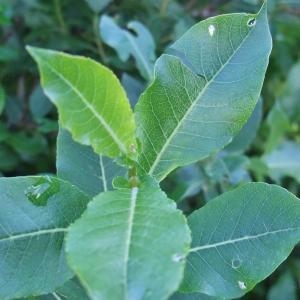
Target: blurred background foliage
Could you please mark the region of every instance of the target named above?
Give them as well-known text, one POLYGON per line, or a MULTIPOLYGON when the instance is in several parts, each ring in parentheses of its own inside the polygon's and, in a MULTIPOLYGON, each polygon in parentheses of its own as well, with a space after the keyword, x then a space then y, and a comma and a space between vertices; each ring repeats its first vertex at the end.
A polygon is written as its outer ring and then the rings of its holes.
MULTIPOLYGON (((185 1, 163 0, 0 0, 0 176, 12 176, 55 172, 56 140, 58 127, 56 111, 44 95, 39 84, 39 78, 36 67, 24 48, 27 44, 91 57, 111 68, 121 80, 133 106, 145 87, 152 79, 154 62, 159 55, 167 49, 169 45, 195 23, 205 18, 224 13, 239 12, 257 12, 262 2, 258 0, 191 0, 185 1)), ((162 183, 162 187, 186 214, 201 206, 214 197, 245 182, 252 181, 262 181, 279 184, 300 197, 300 0, 269 0, 269 19, 274 45, 260 100, 251 118, 237 137, 222 151, 199 163, 176 170, 162 183)), ((292 255, 272 276, 256 287, 253 292, 244 297, 244 299, 266 299, 270 300, 289 299, 300 299, 300 247, 296 247, 292 255)), ((190 299, 203 299, 198 297, 190 299)))

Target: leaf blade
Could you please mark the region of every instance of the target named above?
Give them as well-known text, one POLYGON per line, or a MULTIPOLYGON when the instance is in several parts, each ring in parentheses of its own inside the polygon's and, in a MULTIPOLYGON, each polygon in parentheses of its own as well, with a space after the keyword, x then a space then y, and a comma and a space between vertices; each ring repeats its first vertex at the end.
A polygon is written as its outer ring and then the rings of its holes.
POLYGON ((80 216, 89 200, 87 196, 69 184, 53 177, 20 177, 16 178, 1 178, 0 183, 1 194, 0 229, 0 299, 18 298, 24 296, 43 294, 52 291, 73 276, 65 261, 63 245, 64 236, 68 226, 80 216), (41 201, 34 204, 29 201, 29 196, 31 200, 34 193, 48 202, 41 201), (69 207, 75 208, 71 211, 69 207))
POLYGON ((104 193, 95 198, 82 218, 71 227, 67 239, 66 249, 69 262, 71 266, 89 292, 91 299, 166 299, 177 287, 181 279, 184 264, 183 260, 189 244, 189 231, 185 223, 183 216, 175 207, 174 203, 165 196, 151 179, 147 179, 146 183, 139 188, 127 189, 104 193), (83 263, 82 257, 93 257, 83 263), (159 246, 163 239, 165 242, 163 247, 159 246), (94 265, 96 259, 98 264, 94 265), (151 244, 151 249, 147 246, 151 244))
POLYGON ((250 183, 226 193, 212 200, 205 206, 189 216, 188 222, 192 232, 193 239, 184 280, 181 289, 186 292, 201 292, 209 295, 230 298, 240 297, 273 272, 283 260, 285 260, 300 238, 300 225, 299 221, 300 209, 300 201, 295 196, 278 186, 261 183, 250 183))
POLYGON ((60 128, 57 140, 57 157, 56 162, 57 176, 62 179, 66 180, 75 185, 90 196, 93 197, 103 191, 112 190, 112 181, 114 177, 125 174, 125 169, 115 163, 112 159, 98 155, 93 151, 91 147, 84 145, 82 145, 74 141, 69 133, 65 129, 60 128))
POLYGON ((271 41, 267 21, 266 8, 264 5, 259 15, 234 14, 214 17, 195 25, 180 39, 171 47, 172 53, 176 55, 164 55, 158 59, 155 69, 155 80, 141 97, 135 109, 135 113, 138 126, 137 134, 143 145, 143 149, 139 159, 140 169, 160 180, 176 167, 188 164, 204 158, 213 152, 220 149, 230 142, 233 137, 243 126, 253 110, 258 99, 267 65, 271 47, 271 41), (247 22, 255 18, 257 23, 253 26, 248 26, 247 22), (264 41, 259 48, 252 49, 260 40, 264 41), (247 56, 247 62, 243 60, 243 55, 247 56), (212 25, 215 30, 211 33, 212 25), (252 72, 248 72, 247 66, 252 72))
POLYGON ((37 63, 39 67, 42 79, 42 85, 46 94, 49 98, 58 108, 62 126, 71 132, 75 140, 85 145, 91 145, 96 153, 106 155, 110 157, 115 157, 122 154, 134 158, 135 156, 134 151, 136 147, 135 136, 135 125, 132 113, 125 93, 121 85, 116 77, 110 70, 93 60, 82 57, 69 55, 59 52, 31 47, 26 48, 37 63))

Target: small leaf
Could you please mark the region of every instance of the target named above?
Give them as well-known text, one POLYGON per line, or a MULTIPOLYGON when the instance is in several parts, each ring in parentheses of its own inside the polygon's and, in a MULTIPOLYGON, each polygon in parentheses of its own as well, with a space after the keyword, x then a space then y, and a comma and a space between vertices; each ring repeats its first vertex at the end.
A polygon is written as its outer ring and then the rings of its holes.
POLYGON ((233 298, 240 297, 250 290, 259 282, 271 274, 287 257, 300 239, 300 200, 284 189, 275 185, 270 185, 262 183, 249 183, 222 195, 210 201, 207 205, 193 213, 187 219, 192 232, 192 244, 181 290, 185 292, 197 292, 225 298, 233 298))
POLYGON ((116 191, 103 193, 96 197, 89 205, 87 210, 80 219, 71 226, 67 237, 66 250, 69 264, 87 289, 91 298, 96 300, 105 299, 166 299, 177 289, 182 277, 185 256, 188 250, 190 240, 189 231, 182 213, 176 209, 175 203, 166 196, 152 179, 148 178, 139 188, 121 189, 116 191))
POLYGON ((271 152, 282 140, 290 129, 291 126, 290 121, 288 117, 282 108, 280 102, 275 102, 267 117, 267 121, 266 122, 269 128, 268 136, 267 136, 265 144, 265 151, 267 152, 271 152))
POLYGON ((133 21, 127 24, 128 29, 132 30, 136 35, 133 34, 129 31, 121 28, 117 25, 113 19, 105 15, 101 17, 100 24, 100 31, 102 39, 104 42, 116 50, 120 59, 124 62, 128 60, 129 56, 132 55, 136 62, 138 68, 142 76, 147 80, 152 79, 153 75, 153 69, 155 58, 155 43, 151 34, 147 28, 144 25, 137 21, 133 21))
POLYGON ((50 112, 53 107, 53 105, 44 94, 42 88, 38 85, 37 85, 30 96, 29 101, 29 105, 30 111, 35 120, 40 120, 44 117, 50 112))
POLYGON ((266 164, 269 170, 269 176, 278 182, 285 176, 289 176, 295 178, 300 183, 300 144, 290 141, 286 141, 278 146, 279 147, 269 154, 264 156, 263 160, 266 164))
POLYGON ((4 108, 5 104, 5 94, 4 90, 0 85, 0 114, 1 114, 4 108))
POLYGON ((114 177, 125 174, 125 169, 113 162, 112 159, 95 154, 91 147, 80 144, 74 141, 69 133, 65 129, 60 128, 57 140, 57 157, 56 164, 58 177, 68 181, 73 184, 92 197, 103 191, 112 190, 112 181, 114 177))
POLYGON ((59 52, 30 47, 26 48, 38 64, 42 79, 42 85, 46 94, 58 109, 62 126, 69 130, 76 141, 85 145, 91 145, 96 153, 105 155, 111 157, 115 157, 122 154, 134 159, 136 146, 135 141, 135 126, 133 116, 125 93, 120 83, 114 74, 110 70, 90 59, 77 56, 73 56, 59 52))
POLYGON ((99 13, 112 1, 110 0, 85 0, 93 11, 98 14, 99 13))
POLYGON ((9 299, 51 292, 73 276, 66 263, 64 253, 63 244, 64 236, 68 226, 78 218, 85 209, 89 198, 73 186, 54 177, 45 177, 32 177, 0 178, 0 252, 0 299, 9 299), (41 203, 45 206, 35 206, 36 202, 41 203))
POLYGON ((175 55, 162 55, 158 60, 155 67, 155 80, 140 98, 135 110, 138 127, 137 133, 142 145, 142 152, 139 158, 140 171, 151 175, 160 180, 176 167, 186 165, 204 158, 228 144, 246 122, 254 109, 259 97, 271 49, 271 38, 267 21, 267 12, 265 4, 257 15, 241 14, 231 14, 210 18, 197 24, 172 46, 170 52, 175 55))

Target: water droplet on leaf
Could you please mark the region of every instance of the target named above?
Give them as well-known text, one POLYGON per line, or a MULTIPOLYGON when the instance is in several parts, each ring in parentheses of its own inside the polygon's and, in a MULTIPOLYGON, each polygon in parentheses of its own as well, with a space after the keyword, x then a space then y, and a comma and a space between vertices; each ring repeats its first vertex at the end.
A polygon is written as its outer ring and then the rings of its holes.
POLYGON ((39 206, 44 206, 46 205, 49 198, 55 194, 59 192, 60 188, 59 182, 53 178, 52 178, 48 176, 43 176, 45 177, 41 177, 37 178, 36 182, 25 190, 25 195, 27 196, 28 200, 32 202, 34 205, 39 206))

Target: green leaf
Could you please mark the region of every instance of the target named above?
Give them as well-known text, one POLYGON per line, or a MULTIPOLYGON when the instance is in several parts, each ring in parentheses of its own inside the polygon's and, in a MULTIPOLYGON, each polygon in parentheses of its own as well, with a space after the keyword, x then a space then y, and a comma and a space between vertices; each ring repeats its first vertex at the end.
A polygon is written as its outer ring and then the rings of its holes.
POLYGON ((31 94, 29 100, 29 105, 30 111, 35 120, 39 120, 46 116, 51 110, 54 106, 52 104, 44 94, 42 89, 40 85, 37 85, 31 94))
POLYGON ((252 114, 245 125, 243 127, 240 132, 236 135, 232 141, 225 149, 225 150, 236 153, 240 153, 246 151, 254 140, 261 122, 263 110, 263 102, 261 98, 260 98, 252 114))
POLYGON ((192 245, 185 272, 185 277, 181 289, 185 292, 197 292, 225 298, 235 298, 243 295, 250 290, 259 282, 271 274, 290 253, 295 245, 300 239, 300 201, 292 194, 280 187, 263 183, 249 183, 229 192, 225 193, 211 201, 207 205, 193 213, 187 219, 192 232, 192 245))
POLYGON ((73 278, 65 283, 65 284, 57 289, 53 292, 48 294, 36 297, 24 298, 21 300, 88 300, 90 299, 81 285, 77 278, 73 278))
POLYGON ((296 300, 298 299, 297 294, 297 285, 295 280, 290 272, 285 272, 279 279, 275 284, 273 284, 269 291, 267 296, 267 300, 280 300, 285 299, 292 300, 296 300))
POLYGON ((89 200, 87 196, 70 184, 53 177, 46 176, 44 177, 32 177, 0 178, 0 204, 1 208, 0 213, 0 299, 8 299, 40 294, 51 292, 73 276, 66 263, 63 246, 64 235, 69 225, 75 221, 84 211, 89 200))
POLYGON ((181 212, 177 210, 174 202, 166 197, 153 179, 147 178, 139 188, 125 189, 100 194, 90 203, 87 210, 80 219, 71 226, 66 242, 66 251, 69 264, 87 289, 91 298, 99 300, 104 299, 167 299, 178 287, 183 275, 184 259, 189 248, 190 239, 189 232, 185 219, 181 212))
POLYGON ((220 300, 224 298, 218 298, 210 296, 203 294, 198 293, 194 294, 186 294, 177 292, 169 299, 172 300, 220 300))
POLYGON ((87 145, 91 145, 96 153, 105 155, 111 157, 115 157, 121 154, 134 159, 136 148, 134 133, 135 127, 133 116, 125 93, 120 83, 114 74, 110 70, 90 59, 77 56, 73 56, 59 52, 30 47, 26 48, 38 64, 40 71, 42 80, 42 85, 46 94, 58 109, 62 126, 70 131, 75 141, 87 145))
POLYGON ((155 43, 153 38, 151 34, 147 28, 141 23, 137 21, 133 21, 128 23, 127 28, 135 33, 134 35, 129 31, 121 28, 117 25, 113 19, 105 15, 101 17, 100 24, 100 31, 102 40, 117 51, 119 57, 123 62, 127 61, 131 54, 133 56, 136 62, 138 68, 142 76, 147 80, 153 79, 153 72, 155 57, 155 43))
POLYGON ((1 114, 4 108, 5 104, 5 94, 4 90, 0 85, 0 114, 1 114))
POLYGON ((285 110, 291 119, 299 123, 300 119, 299 115, 300 113, 299 97, 300 89, 300 84, 299 80, 300 72, 300 61, 296 62, 298 63, 295 63, 288 75, 288 78, 285 87, 283 95, 281 96, 282 100, 282 104, 285 110))
POLYGON ((300 183, 300 144, 290 141, 286 141, 281 144, 273 151, 269 154, 264 156, 263 159, 269 170, 269 176, 279 183, 282 177, 287 176, 293 177, 295 179, 300 183))
POLYGON ((93 11, 96 13, 100 13, 111 1, 112 0, 85 0, 93 11))
POLYGON ((140 98, 135 110, 138 127, 137 134, 143 146, 142 152, 139 158, 140 170, 151 175, 160 180, 176 167, 188 164, 204 158, 228 144, 246 122, 258 101, 271 49, 271 38, 268 26, 266 11, 265 4, 257 15, 243 14, 229 14, 208 19, 197 24, 193 27, 171 47, 173 55, 162 55, 158 60, 155 67, 155 80, 140 98))
POLYGON ((68 181, 75 185, 90 196, 93 197, 103 191, 112 190, 112 181, 114 177, 125 174, 125 169, 115 163, 109 158, 97 155, 93 151, 91 147, 80 144, 74 141, 69 133, 65 130, 61 128, 58 135, 57 142, 57 157, 56 164, 58 177, 68 181))
POLYGON ((279 144, 286 134, 290 128, 291 125, 288 117, 282 108, 280 102, 275 102, 267 117, 267 123, 269 130, 267 138, 265 144, 265 151, 268 152, 272 151, 279 144))

